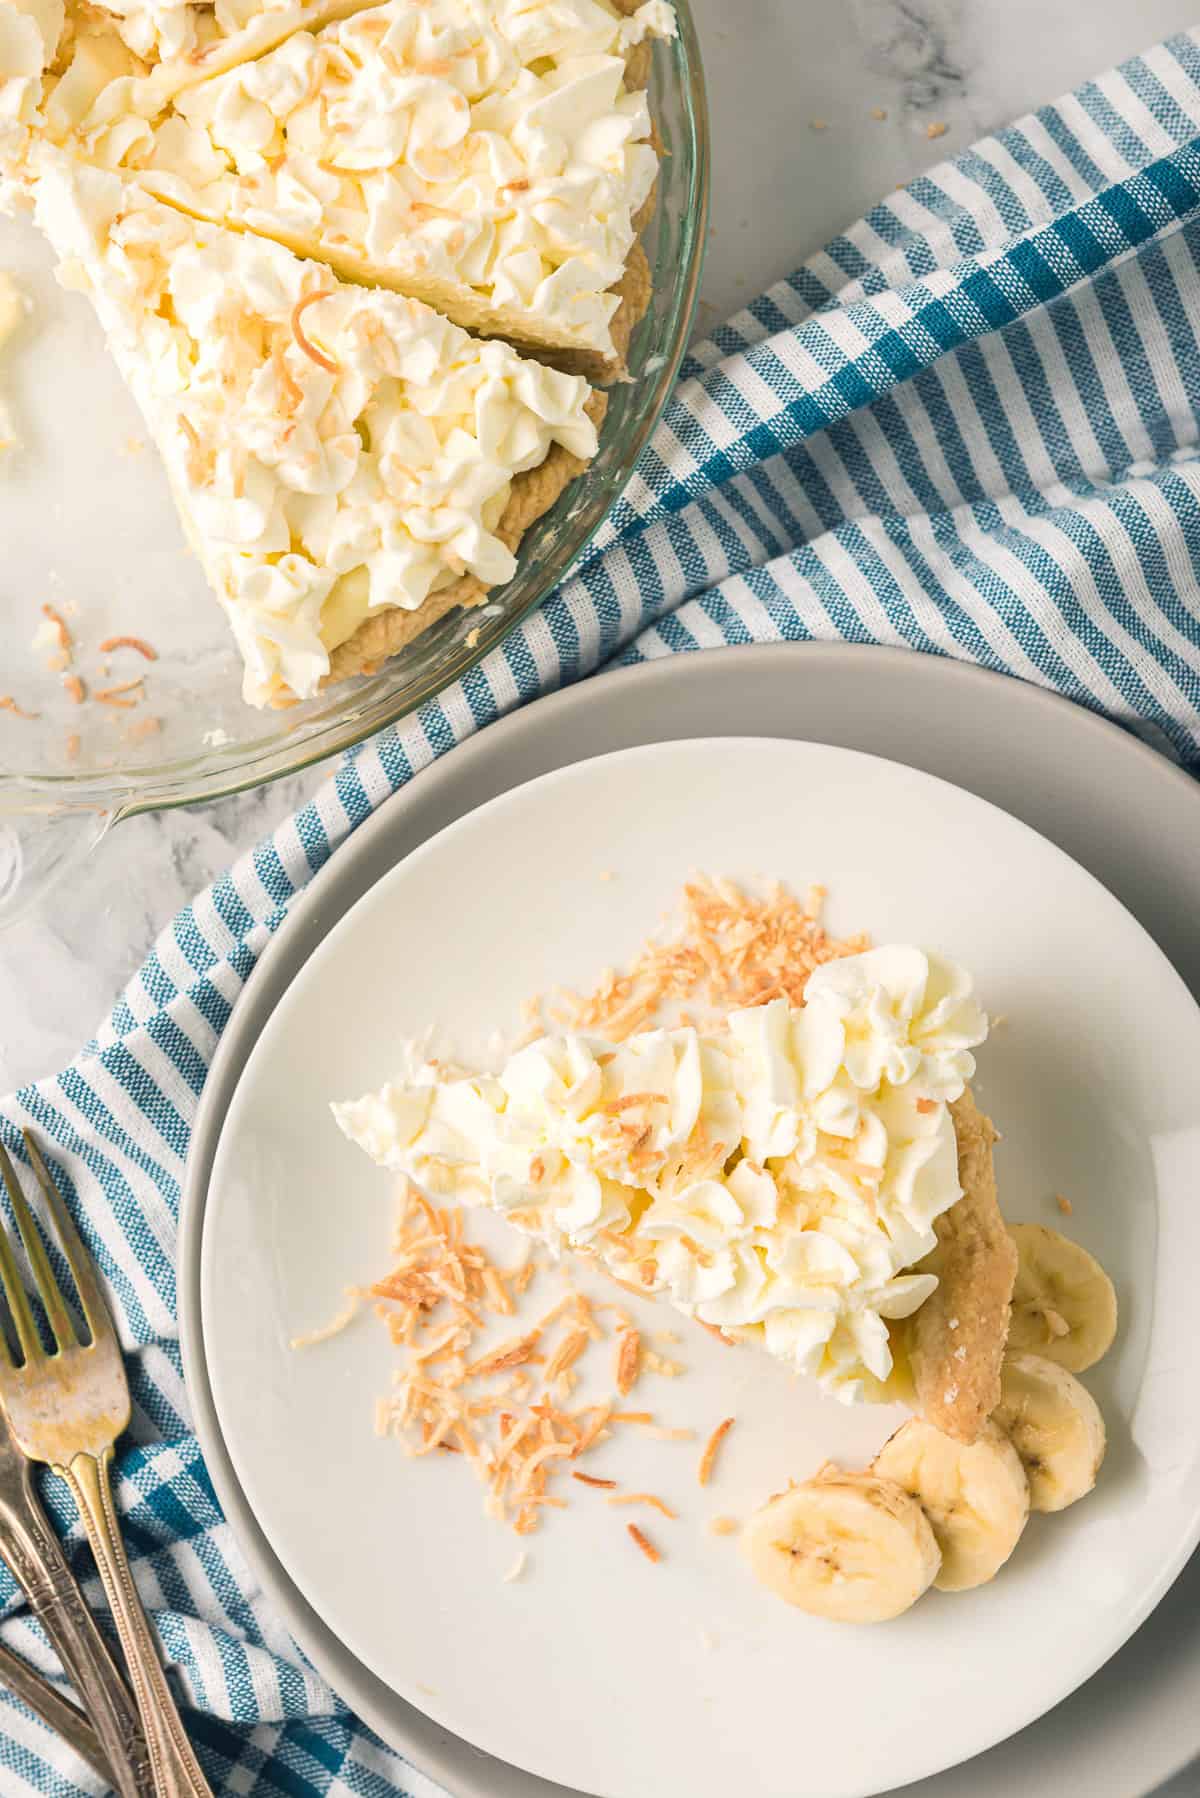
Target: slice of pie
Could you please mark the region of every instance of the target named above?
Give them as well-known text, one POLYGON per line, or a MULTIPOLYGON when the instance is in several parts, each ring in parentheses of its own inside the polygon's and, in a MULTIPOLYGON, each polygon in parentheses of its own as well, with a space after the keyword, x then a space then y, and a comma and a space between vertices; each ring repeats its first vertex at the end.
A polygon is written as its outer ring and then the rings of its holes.
MULTIPOLYGON (((987 1026, 964 970, 915 948, 892 946, 829 962, 810 975, 802 1008, 782 1000, 729 1014, 717 1028, 648 1030, 617 1044, 578 1034, 547 1035, 515 1053, 495 1075, 456 1071, 407 1047, 402 1075, 372 1095, 333 1107, 340 1128, 378 1162, 438 1196, 486 1204, 552 1249, 588 1253, 627 1287, 667 1301, 730 1340, 751 1342, 846 1399, 892 1397, 894 1335, 908 1355, 914 1319, 920 1345, 913 1368, 981 1390, 1007 1333, 1007 1296, 952 1329, 947 1376, 940 1336, 921 1337, 920 1322, 958 1258, 946 1246, 953 1221, 987 1200, 991 1147, 966 1092, 987 1026)), ((964 1306, 968 1295, 959 1281, 953 1303, 964 1306)))
POLYGON ((633 11, 605 0, 389 0, 321 30, 297 32, 271 52, 186 90, 153 122, 98 107, 80 130, 80 153, 103 164, 133 170, 162 197, 199 216, 248 228, 329 265, 344 279, 377 284, 430 303, 462 326, 543 350, 576 352, 593 378, 620 372, 630 329, 649 297, 649 278, 637 237, 655 185, 658 162, 643 82, 648 36, 674 33, 674 16, 662 0, 650 0, 633 11))
POLYGON ((87 292, 166 465, 187 535, 229 617, 246 668, 245 695, 253 704, 287 702, 391 652, 451 606, 474 604, 494 585, 511 579, 518 536, 593 456, 603 401, 583 379, 528 361, 500 341, 479 341, 416 300, 341 283, 326 269, 266 240, 196 221, 110 173, 44 149, 37 184, 37 219, 62 259, 61 278, 87 292))

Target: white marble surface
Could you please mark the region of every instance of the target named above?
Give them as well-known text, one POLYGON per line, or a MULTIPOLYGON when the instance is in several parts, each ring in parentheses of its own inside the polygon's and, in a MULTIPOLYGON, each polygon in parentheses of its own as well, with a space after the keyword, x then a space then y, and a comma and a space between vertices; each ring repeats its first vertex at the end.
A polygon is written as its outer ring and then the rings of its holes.
MULTIPOLYGON (((714 161, 712 231, 699 326, 707 328, 788 271, 882 195, 940 158, 1175 30, 1197 23, 1193 0, 941 0, 692 0, 702 31, 710 89, 714 161)), ((51 895, 33 916, 0 935, 0 1091, 57 1070, 89 1035, 162 926, 188 897, 298 804, 322 776, 312 773, 203 809, 133 819, 115 830, 67 885, 51 895)), ((1193 1769, 1165 1788, 1161 1798, 1200 1796, 1200 1771, 1193 1769)))

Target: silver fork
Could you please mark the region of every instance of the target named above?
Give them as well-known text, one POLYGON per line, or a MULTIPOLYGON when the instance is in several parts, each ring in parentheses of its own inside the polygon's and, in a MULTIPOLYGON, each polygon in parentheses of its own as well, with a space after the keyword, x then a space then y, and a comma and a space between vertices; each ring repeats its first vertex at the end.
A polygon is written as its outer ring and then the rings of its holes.
POLYGON ((4 1171, 13 1210, 57 1350, 49 1355, 43 1347, 6 1229, 0 1228, 0 1277, 24 1358, 17 1364, 0 1332, 0 1399, 19 1448, 30 1459, 50 1465, 68 1485, 79 1509, 116 1623, 149 1753, 154 1790, 162 1798, 213 1798, 197 1763, 165 1679, 150 1626, 133 1581, 113 1505, 109 1472, 115 1443, 129 1423, 131 1407, 128 1385, 113 1325, 90 1260, 31 1135, 25 1131, 26 1150, 73 1278, 91 1341, 81 1345, 69 1308, 57 1283, 37 1227, 9 1164, 4 1171))

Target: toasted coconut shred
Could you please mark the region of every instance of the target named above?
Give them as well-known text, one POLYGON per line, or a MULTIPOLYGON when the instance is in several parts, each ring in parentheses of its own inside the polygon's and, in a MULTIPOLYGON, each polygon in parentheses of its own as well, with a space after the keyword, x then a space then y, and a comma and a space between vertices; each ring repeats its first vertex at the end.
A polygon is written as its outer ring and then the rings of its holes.
POLYGON ((296 303, 291 314, 291 328, 293 337, 299 349, 311 360, 325 371, 334 374, 339 373, 339 364, 316 346, 306 334, 301 324, 302 315, 307 308, 331 296, 333 289, 323 289, 309 294, 296 303))
POLYGON ((656 1564, 662 1560, 661 1553, 637 1525, 630 1523, 626 1526, 629 1535, 638 1548, 652 1563, 656 1564))
MULTIPOLYGON (((295 1347, 324 1342, 345 1328, 365 1304, 373 1309, 404 1358, 376 1409, 376 1433, 397 1439, 414 1459, 454 1453, 484 1487, 484 1512, 524 1538, 539 1529, 545 1510, 566 1508, 566 1493, 594 1487, 610 1506, 646 1505, 673 1523, 679 1515, 653 1491, 618 1491, 619 1481, 581 1469, 580 1459, 627 1428, 665 1443, 692 1441, 696 1432, 659 1421, 652 1411, 619 1409, 644 1372, 674 1378, 687 1370, 645 1344, 630 1313, 620 1304, 598 1302, 572 1287, 539 1316, 532 1315, 527 1291, 542 1265, 525 1244, 518 1264, 503 1268, 467 1236, 463 1210, 437 1207, 412 1183, 406 1181, 395 1232, 391 1270, 381 1279, 349 1294, 349 1304, 327 1325, 295 1340, 295 1347), (572 1391, 598 1345, 591 1370, 607 1369, 613 1396, 596 1403, 572 1404, 572 1391), (479 1340, 500 1319, 517 1327, 498 1343, 479 1340)), ((758 898, 723 880, 698 877, 683 889, 681 926, 673 937, 648 940, 624 973, 608 969, 588 996, 560 990, 525 1003, 522 1043, 550 1028, 582 1029, 618 1041, 658 1021, 695 1021, 685 1006, 717 1012, 782 998, 801 1006, 809 976, 819 965, 870 947, 865 935, 834 939, 821 923, 825 889, 813 886, 802 901, 775 882, 758 898)), ((727 1418, 711 1433, 699 1461, 698 1482, 706 1487, 734 1418, 727 1418)), ((303 311, 325 295, 315 292, 299 303, 291 324, 299 348, 325 365, 299 326, 303 311)), ((626 1531, 646 1559, 658 1564, 662 1552, 632 1521, 626 1531)), ((627 1096, 624 1104, 651 1108, 660 1094, 627 1096)), ((733 1533, 739 1525, 720 1517, 709 1525, 713 1534, 733 1533)), ((518 1579, 526 1564, 523 1551, 505 1579, 518 1579)), ((674 1343, 678 1336, 662 1330, 653 1340, 674 1343)))
POLYGON ((326 1324, 292 1338, 289 1345, 293 1350, 308 1347, 328 1341, 341 1334, 357 1316, 362 1304, 362 1294, 354 1290, 348 1296, 345 1306, 326 1324))
POLYGON ((158 653, 144 638, 128 635, 119 635, 107 638, 99 646, 100 654, 109 654, 123 648, 128 648, 135 651, 148 661, 158 660, 158 653))
POLYGON ((814 884, 801 901, 780 883, 771 883, 762 897, 746 893, 728 880, 699 876, 685 886, 682 896, 682 921, 677 933, 664 940, 650 938, 637 953, 626 973, 608 969, 588 996, 561 989, 528 1002, 523 1011, 530 1039, 550 1027, 586 1030, 619 1041, 655 1023, 666 1009, 700 1002, 715 1011, 759 1005, 781 996, 799 1007, 811 972, 828 961, 863 952, 870 944, 865 934, 837 939, 826 931, 822 919, 826 890, 814 884))
POLYGON ((655 1509, 670 1520, 677 1520, 678 1514, 666 1502, 656 1495, 644 1492, 636 1493, 617 1493, 609 1497, 606 1502, 613 1506, 622 1506, 636 1504, 645 1504, 655 1509))
POLYGON ((698 1471, 698 1481, 701 1486, 706 1486, 710 1481, 719 1448, 735 1421, 732 1416, 722 1421, 712 1433, 703 1452, 698 1471))
POLYGON ((26 709, 11 695, 1 695, 0 700, 0 711, 5 711, 20 719, 27 721, 36 720, 41 714, 26 709))
MULTIPOLYGON (((509 1271, 495 1265, 481 1246, 466 1239, 462 1210, 438 1209, 410 1184, 397 1228, 393 1270, 364 1291, 407 1361, 378 1410, 377 1429, 400 1440, 410 1455, 420 1458, 438 1449, 458 1450, 485 1488, 485 1511, 523 1536, 537 1530, 543 1510, 565 1508, 567 1500, 550 1489, 591 1447, 609 1438, 614 1415, 611 1403, 571 1406, 560 1389, 593 1341, 606 1335, 587 1296, 572 1289, 522 1332, 477 1355, 470 1351, 490 1320, 510 1317, 535 1268, 529 1262, 509 1271)), ((578 1474, 584 1483, 611 1486, 616 1483, 578 1474)))

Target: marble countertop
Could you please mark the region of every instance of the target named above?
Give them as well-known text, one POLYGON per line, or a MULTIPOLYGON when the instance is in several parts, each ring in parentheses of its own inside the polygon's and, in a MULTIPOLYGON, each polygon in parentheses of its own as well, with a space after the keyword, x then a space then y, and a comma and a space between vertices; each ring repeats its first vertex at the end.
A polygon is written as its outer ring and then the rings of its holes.
MULTIPOLYGON (((1194 0, 992 0, 732 0, 693 0, 704 44, 712 113, 714 181, 711 236, 699 325, 702 332, 791 269, 888 191, 981 136, 1196 19, 1194 0)), ((0 1043, 0 1091, 56 1071, 91 1033, 161 928, 190 896, 306 798, 322 776, 316 771, 209 807, 131 819, 113 832, 69 883, 51 894, 37 912, 0 935, 0 977, 5 1027, 0 1043)), ((1178 1798, 1200 1793, 1200 1771, 1191 1770, 1162 1791, 1178 1798)))

